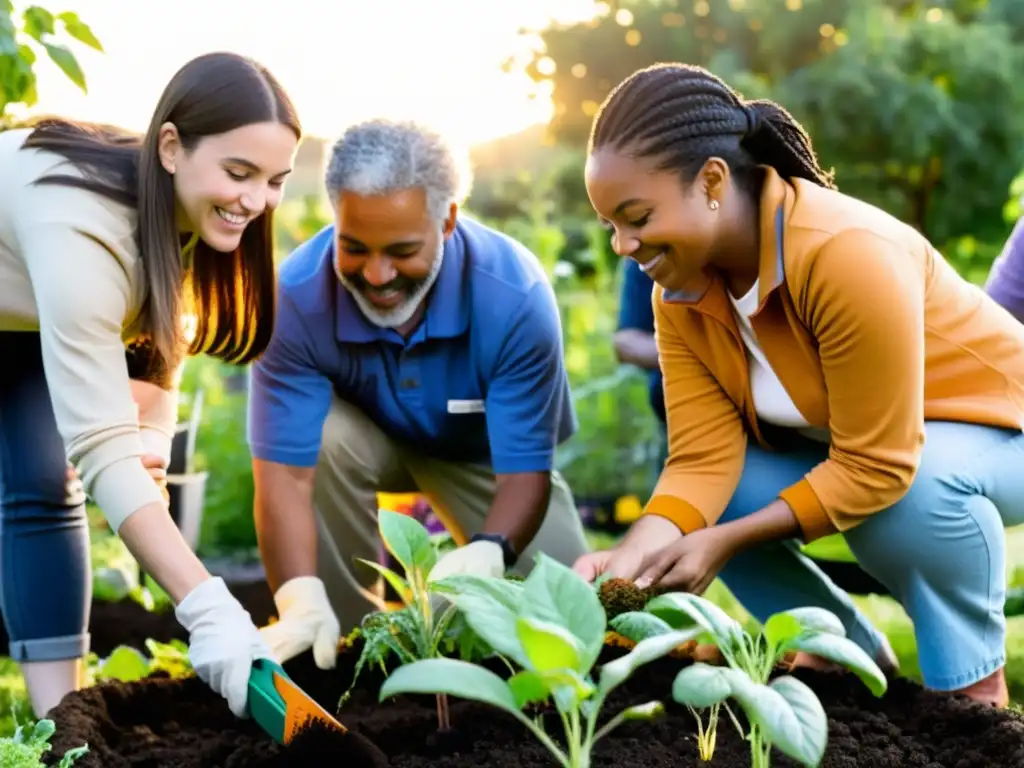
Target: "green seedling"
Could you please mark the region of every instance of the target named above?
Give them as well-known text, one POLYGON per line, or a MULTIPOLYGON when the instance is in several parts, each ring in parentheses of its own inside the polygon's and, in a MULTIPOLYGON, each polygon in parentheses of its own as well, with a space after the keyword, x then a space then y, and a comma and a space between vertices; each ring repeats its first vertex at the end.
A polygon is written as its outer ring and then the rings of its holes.
POLYGON ((743 737, 750 742, 752 768, 769 768, 772 747, 809 768, 819 765, 824 755, 828 734, 826 713, 817 697, 809 687, 789 674, 769 681, 775 668, 786 653, 803 651, 840 664, 855 673, 876 697, 887 691, 887 680, 877 665, 862 649, 846 637, 844 626, 834 614, 816 607, 797 608, 770 616, 759 633, 751 637, 741 625, 708 600, 686 593, 669 593, 650 600, 643 611, 622 614, 611 623, 615 630, 631 639, 654 638, 695 626, 713 638, 728 666, 718 667, 696 662, 679 672, 672 685, 673 700, 694 710, 712 708, 712 719, 707 729, 701 729, 709 746, 714 744, 718 709, 730 697, 742 706, 750 726, 746 733, 730 710, 729 715, 743 737))
MULTIPOLYGON (((363 559, 359 561, 377 571, 398 594, 403 604, 401 609, 379 611, 368 614, 361 623, 360 632, 364 644, 355 668, 352 684, 343 694, 338 704, 339 710, 348 699, 362 670, 368 665, 375 665, 386 673, 385 663, 392 655, 402 664, 439 657, 451 650, 468 655, 486 652, 479 644, 456 620, 456 607, 431 595, 430 572, 438 560, 438 552, 425 527, 410 516, 382 509, 378 517, 379 534, 384 545, 404 570, 403 576, 379 563, 363 559)), ((438 729, 446 732, 451 726, 447 696, 440 692, 437 697, 438 729)))
POLYGON ((151 657, 132 647, 124 645, 117 646, 106 658, 101 659, 91 651, 87 658, 87 677, 89 685, 110 680, 129 682, 140 680, 156 672, 166 672, 171 678, 180 678, 191 674, 193 670, 188 657, 188 645, 183 641, 175 639, 166 644, 148 638, 144 643, 151 657))
POLYGON ((626 708, 598 727, 599 714, 609 694, 639 667, 659 658, 701 633, 698 628, 670 632, 638 643, 630 653, 601 667, 596 683, 591 675, 604 643, 607 617, 594 588, 571 570, 541 553, 529 577, 521 582, 464 575, 446 578, 434 584, 460 611, 474 631, 495 651, 521 668, 507 680, 483 667, 461 660, 438 658, 420 661, 399 668, 382 684, 380 701, 399 694, 446 694, 490 704, 514 716, 543 744, 563 768, 589 768, 594 744, 625 721, 651 719, 663 713, 662 702, 654 701, 626 708), (523 708, 552 701, 562 721, 564 749, 545 731, 541 716, 527 717, 523 708))
MULTIPOLYGON (((40 720, 30 729, 19 724, 11 737, 0 738, 0 766, 7 768, 43 768, 42 756, 51 749, 50 740, 55 731, 55 724, 51 719, 40 720)), ((84 745, 68 750, 57 764, 57 768, 71 768, 76 760, 88 753, 88 746, 84 745)))

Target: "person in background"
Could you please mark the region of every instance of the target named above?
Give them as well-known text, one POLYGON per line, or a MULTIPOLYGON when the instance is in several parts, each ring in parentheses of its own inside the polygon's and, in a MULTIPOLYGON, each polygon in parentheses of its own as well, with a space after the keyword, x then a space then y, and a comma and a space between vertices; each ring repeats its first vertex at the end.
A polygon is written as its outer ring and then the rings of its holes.
POLYGON ((278 657, 288 659, 311 648, 320 668, 334 666, 341 629, 350 630, 371 610, 376 573, 354 559, 377 560, 377 492, 421 492, 460 545, 437 562, 433 578, 460 573, 500 576, 510 567, 525 573, 540 550, 568 565, 587 551, 582 524, 570 490, 553 466, 556 447, 574 433, 576 424, 564 362, 561 323, 552 287, 538 259, 522 244, 458 212, 469 182, 468 162, 439 135, 413 123, 373 120, 350 127, 332 149, 325 180, 335 219, 281 264, 277 327, 266 354, 253 366, 249 402, 249 436, 255 479, 255 520, 259 545, 280 618, 263 633, 278 657))
POLYGON ((1024 217, 1019 218, 1001 252, 994 262, 985 285, 985 290, 991 298, 1008 311, 1020 322, 1024 322, 1024 217))
MULTIPOLYGON (((722 80, 700 67, 666 63, 637 71, 614 89, 595 117, 585 169, 590 202, 611 231, 616 252, 637 262, 653 280, 656 335, 664 381, 670 457, 643 515, 614 549, 581 557, 575 569, 588 580, 602 573, 700 595, 717 575, 760 622, 776 612, 806 606, 825 608, 840 618, 848 635, 891 675, 897 667, 885 637, 797 546, 840 531, 863 569, 889 589, 913 621, 924 685, 998 706, 1006 706, 1005 527, 1024 523, 1024 328, 992 300, 958 274, 917 231, 879 209, 841 194, 817 161, 810 138, 795 119, 773 101, 745 101, 722 80)), ((797 662, 820 666, 822 659, 804 656, 797 662)))
POLYGON ((667 443, 666 420, 661 370, 659 366, 652 303, 653 282, 634 260, 624 259, 618 326, 613 340, 616 356, 620 363, 631 364, 648 372, 649 382, 649 401, 651 408, 659 423, 659 468, 667 457, 667 443))
POLYGON ((213 579, 174 526, 162 487, 176 420, 178 382, 185 355, 205 353, 240 366, 258 357, 268 343, 274 323, 275 281, 271 221, 301 138, 301 125, 283 88, 263 66, 231 53, 214 53, 190 60, 167 83, 145 135, 53 117, 0 134, 0 358, 0 596, 13 659, 21 665, 35 715, 41 717, 82 682, 83 660, 89 650, 90 562, 85 497, 88 493, 143 568, 173 598, 177 618, 189 632, 190 659, 199 677, 225 698, 233 713, 244 717, 252 659, 271 655, 250 617, 218 577, 213 579))

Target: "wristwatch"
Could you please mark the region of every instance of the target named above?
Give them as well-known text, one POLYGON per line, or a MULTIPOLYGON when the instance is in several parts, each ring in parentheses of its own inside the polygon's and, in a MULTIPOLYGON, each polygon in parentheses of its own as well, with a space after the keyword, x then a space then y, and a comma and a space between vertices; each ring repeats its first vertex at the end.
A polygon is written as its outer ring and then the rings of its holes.
POLYGON ((496 533, 476 533, 471 538, 470 542, 483 541, 490 541, 496 543, 502 548, 504 563, 506 569, 514 567, 517 561, 519 556, 509 540, 504 535, 496 533))

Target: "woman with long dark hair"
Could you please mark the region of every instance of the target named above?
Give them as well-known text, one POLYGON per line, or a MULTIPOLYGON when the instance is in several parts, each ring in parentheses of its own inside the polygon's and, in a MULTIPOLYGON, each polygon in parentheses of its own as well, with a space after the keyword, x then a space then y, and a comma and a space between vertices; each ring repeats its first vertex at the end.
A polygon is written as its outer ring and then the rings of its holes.
POLYGON ((213 579, 174 526, 161 486, 175 424, 177 384, 185 356, 205 353, 230 363, 245 364, 261 355, 273 331, 275 291, 271 220, 301 137, 300 122, 283 88, 263 66, 235 54, 215 53, 193 59, 175 74, 159 100, 146 134, 52 117, 0 134, 0 560, 0 598, 13 658, 21 664, 34 710, 40 717, 78 685, 89 641, 87 630, 91 592, 88 536, 83 491, 90 496, 142 566, 172 596, 179 621, 190 633, 190 656, 197 673, 242 717, 252 659, 270 655, 251 619, 218 577, 213 579))

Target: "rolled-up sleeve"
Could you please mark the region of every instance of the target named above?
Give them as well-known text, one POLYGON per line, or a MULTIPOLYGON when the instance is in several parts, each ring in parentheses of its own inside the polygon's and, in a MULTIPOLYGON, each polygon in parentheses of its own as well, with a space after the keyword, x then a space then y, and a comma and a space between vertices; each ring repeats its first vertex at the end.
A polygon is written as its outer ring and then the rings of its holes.
POLYGON ((139 460, 143 452, 137 408, 132 396, 121 332, 133 291, 123 262, 99 236, 68 223, 35 221, 18 227, 19 246, 33 286, 38 313, 43 363, 57 424, 69 459, 77 468, 86 491, 102 511, 116 532, 131 514, 150 503, 165 504, 159 488, 139 460))

